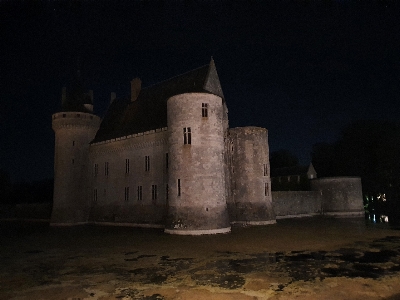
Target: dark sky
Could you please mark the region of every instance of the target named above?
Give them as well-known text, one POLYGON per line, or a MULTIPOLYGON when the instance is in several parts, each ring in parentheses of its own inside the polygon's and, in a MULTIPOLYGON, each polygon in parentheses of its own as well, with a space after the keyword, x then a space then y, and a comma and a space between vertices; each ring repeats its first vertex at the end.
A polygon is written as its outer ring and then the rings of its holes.
POLYGON ((94 90, 95 112, 101 116, 105 113, 112 91, 119 96, 128 95, 132 77, 141 77, 144 87, 206 64, 214 58, 228 106, 231 127, 251 125, 265 127, 269 130, 270 150, 287 149, 297 155, 302 163, 309 164, 312 145, 318 142, 332 142, 337 138, 341 128, 353 120, 364 119, 382 119, 396 121, 400 118, 398 100, 400 96, 400 6, 395 2, 335 1, 151 1, 28 1, 24 2, 0 1, 0 168, 9 172, 13 181, 30 181, 53 177, 54 135, 51 128, 51 115, 61 109, 61 88, 69 83, 80 61, 86 87, 94 90))

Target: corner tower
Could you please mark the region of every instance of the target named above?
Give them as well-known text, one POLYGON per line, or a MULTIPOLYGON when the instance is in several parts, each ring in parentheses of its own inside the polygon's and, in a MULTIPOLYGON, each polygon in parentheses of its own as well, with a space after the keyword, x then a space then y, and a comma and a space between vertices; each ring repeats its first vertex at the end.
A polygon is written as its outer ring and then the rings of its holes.
MULTIPOLYGON (((193 235, 224 233, 230 232, 230 225, 226 202, 226 197, 224 165, 224 137, 226 133, 226 127, 224 115, 226 111, 223 94, 213 60, 211 60, 205 78, 202 82, 198 92, 187 92, 175 95, 169 98, 167 104, 170 167, 168 184, 169 188, 169 209, 165 232, 170 234, 193 235)), ((189 82, 192 86, 200 82, 189 82)))
POLYGON ((228 204, 231 220, 236 223, 254 225, 264 225, 277 223, 272 205, 271 186, 269 162, 268 131, 264 128, 256 127, 240 127, 229 129, 230 148, 229 150, 232 187, 232 198, 228 200, 228 204))
POLYGON ((55 133, 54 187, 53 202, 53 208, 51 218, 51 225, 71 225, 87 222, 90 206, 90 192, 89 194, 90 181, 89 144, 94 137, 100 125, 100 118, 93 114, 93 96, 92 92, 86 93, 83 90, 83 85, 78 72, 77 80, 70 89, 68 95, 65 87, 62 91, 62 112, 55 113, 52 117, 52 127, 55 133))

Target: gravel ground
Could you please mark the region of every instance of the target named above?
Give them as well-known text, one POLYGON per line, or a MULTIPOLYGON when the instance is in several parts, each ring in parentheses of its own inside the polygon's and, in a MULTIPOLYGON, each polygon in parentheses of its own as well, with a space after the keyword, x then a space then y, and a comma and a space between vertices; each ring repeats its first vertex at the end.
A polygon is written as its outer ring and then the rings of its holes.
POLYGON ((142 229, 122 227, 80 226, 61 228, 51 227, 45 222, 0 221, 0 299, 26 300, 47 299, 68 299, 72 300, 95 299, 303 299, 400 299, 400 230, 393 230, 386 224, 369 224, 362 218, 340 219, 315 217, 298 219, 278 220, 278 224, 258 227, 233 228, 231 234, 206 236, 177 236, 164 234, 162 230, 142 229))

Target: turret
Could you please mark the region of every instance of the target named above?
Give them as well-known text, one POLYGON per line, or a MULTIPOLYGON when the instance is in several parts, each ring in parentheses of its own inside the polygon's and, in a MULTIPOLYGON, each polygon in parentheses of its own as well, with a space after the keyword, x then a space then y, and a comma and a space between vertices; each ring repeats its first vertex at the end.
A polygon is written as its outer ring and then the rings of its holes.
POLYGON ((89 144, 93 139, 100 125, 100 118, 92 113, 93 109, 93 96, 92 92, 86 93, 82 93, 82 87, 75 85, 67 95, 67 89, 63 88, 62 95, 62 112, 55 113, 52 117, 52 127, 55 133, 54 185, 53 206, 51 221, 51 225, 61 225, 78 224, 87 222, 91 199, 89 190, 90 180, 89 144))
POLYGON ((276 223, 275 215, 272 207, 271 186, 269 162, 269 152, 267 132, 266 128, 252 127, 242 127, 240 128, 234 128, 229 130, 230 149, 228 148, 230 159, 232 198, 228 199, 228 203, 231 220, 236 223, 240 223, 254 225, 263 225, 276 223))
POLYGON ((209 65, 208 72, 202 88, 205 92, 195 92, 178 94, 169 98, 167 104, 170 166, 168 176, 169 196, 168 200, 169 208, 165 232, 171 234, 194 235, 224 233, 230 232, 230 224, 227 210, 224 166, 224 136, 226 132, 223 114, 227 112, 215 67, 213 61, 209 65))

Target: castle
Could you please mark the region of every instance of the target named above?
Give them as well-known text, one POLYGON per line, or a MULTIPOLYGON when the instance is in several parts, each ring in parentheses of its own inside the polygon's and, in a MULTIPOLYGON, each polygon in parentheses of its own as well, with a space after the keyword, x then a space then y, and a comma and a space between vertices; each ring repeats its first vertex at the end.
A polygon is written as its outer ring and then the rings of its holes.
POLYGON ((62 111, 52 115, 52 127, 55 133, 54 198, 51 225, 66 225, 92 223, 149 227, 162 227, 168 234, 198 235, 230 232, 232 223, 259 225, 276 223, 272 202, 267 129, 257 127, 229 128, 227 103, 223 94, 213 59, 207 65, 149 87, 142 89, 140 79, 131 80, 131 97, 118 99, 112 94, 110 106, 103 120, 93 114, 93 94, 85 92, 79 84, 71 91, 62 90, 62 111))
MULTIPOLYGON (((97 224, 163 228, 166 233, 184 235, 198 235, 230 232, 232 224, 263 225, 276 223, 276 219, 318 215, 341 216, 359 216, 364 214, 361 181, 359 177, 337 177, 316 179, 316 171, 312 168, 312 177, 308 176, 309 191, 293 190, 271 192, 268 137, 267 129, 256 127, 229 128, 227 107, 214 62, 212 58, 209 64, 149 87, 142 89, 140 79, 131 80, 131 97, 116 99, 115 93, 111 93, 111 103, 103 120, 93 114, 93 93, 84 91, 82 83, 78 80, 68 94, 65 87, 62 92, 62 111, 52 115, 52 125, 55 135, 54 191, 51 225, 97 224)), ((292 175, 277 178, 292 187, 292 175)), ((302 177, 297 174, 297 185, 302 177)))

